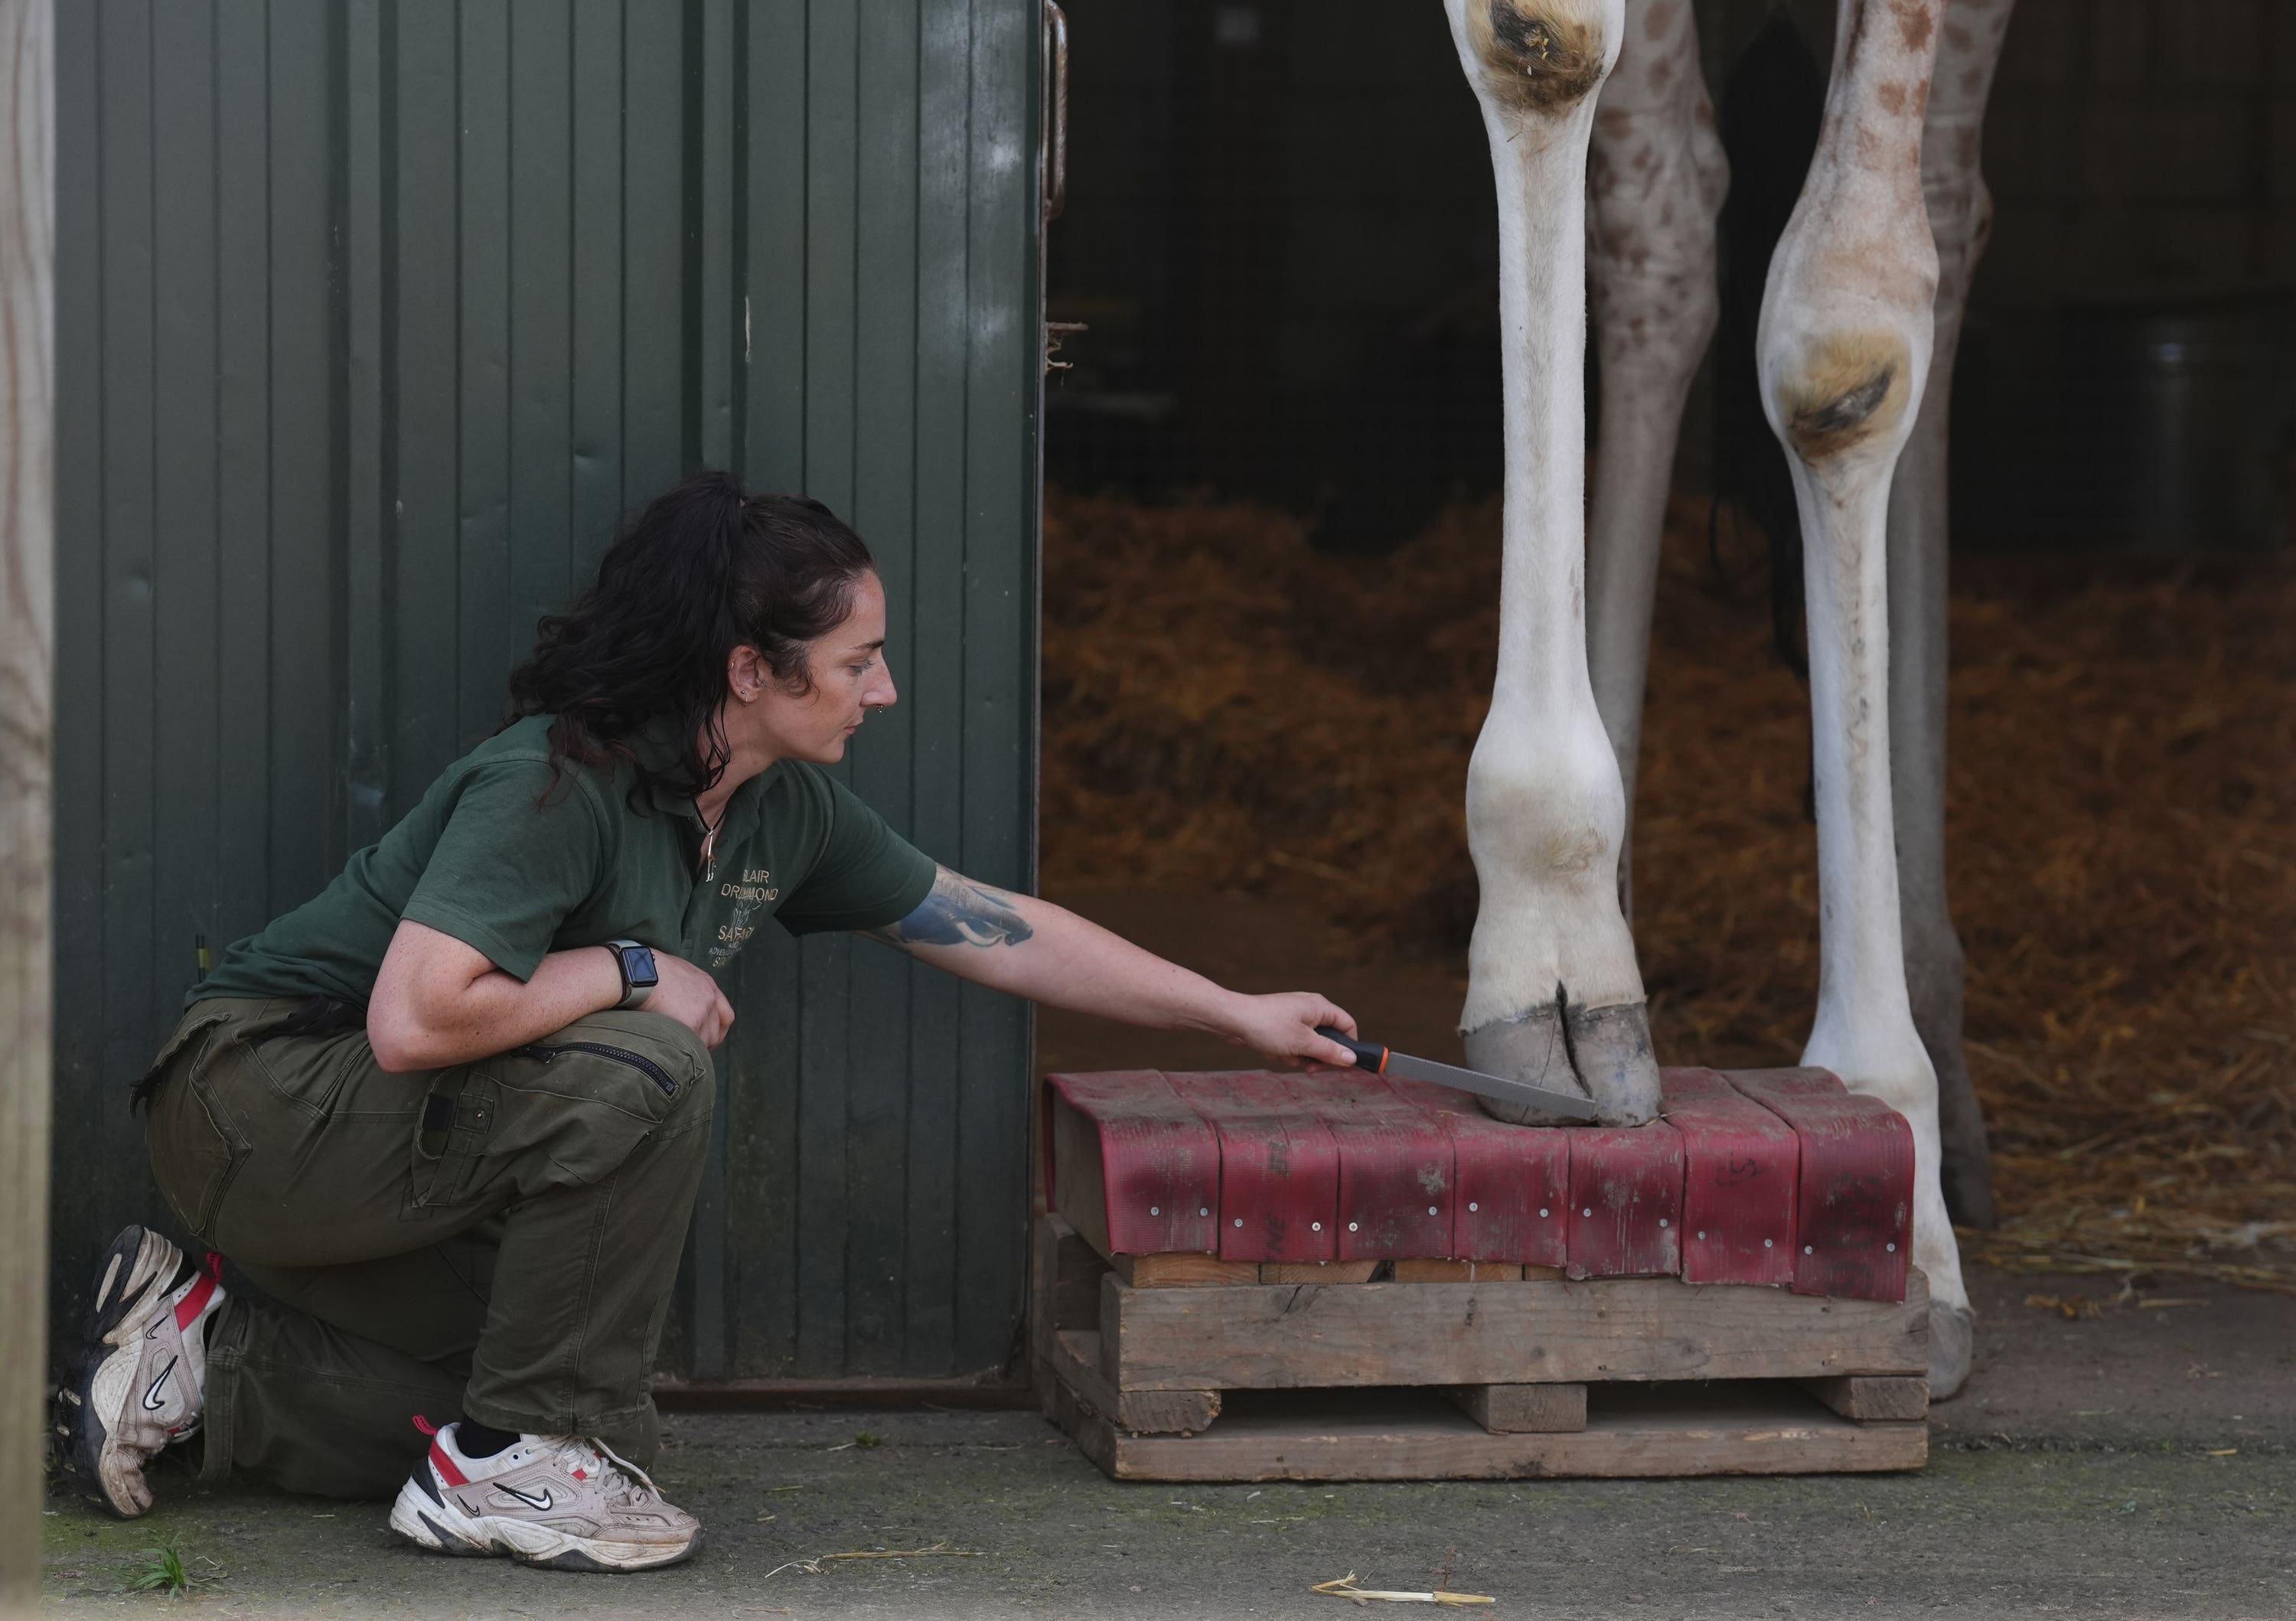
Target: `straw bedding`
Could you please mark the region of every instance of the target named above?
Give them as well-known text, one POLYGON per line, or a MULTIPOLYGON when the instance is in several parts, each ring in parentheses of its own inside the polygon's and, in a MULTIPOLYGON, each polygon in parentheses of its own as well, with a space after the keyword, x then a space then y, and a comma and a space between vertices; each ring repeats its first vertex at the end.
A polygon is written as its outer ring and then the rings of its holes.
MULTIPOLYGON (((1968 959, 1968 1058, 1992 1132, 2002 1224, 1964 1248, 1994 1261, 2209 1274, 2296 1293, 2296 572, 2262 563, 2227 576, 1961 568, 1952 612, 1949 888, 1968 959)), ((1312 553, 1296 520, 1264 508, 1055 498, 1047 509, 1043 832, 1046 882, 1119 882, 1337 900, 1363 953, 1462 958, 1476 897, 1461 813, 1466 763, 1488 699, 1496 630, 1497 509, 1456 508, 1390 558, 1334 561, 1312 553)), ((1742 543, 1710 556, 1703 503, 1677 503, 1661 569, 1635 838, 1636 934, 1662 1061, 1750 1065, 1792 1061, 1808 1028, 1817 973, 1814 830, 1807 816, 1807 696, 1771 652, 1759 559, 1742 543)))

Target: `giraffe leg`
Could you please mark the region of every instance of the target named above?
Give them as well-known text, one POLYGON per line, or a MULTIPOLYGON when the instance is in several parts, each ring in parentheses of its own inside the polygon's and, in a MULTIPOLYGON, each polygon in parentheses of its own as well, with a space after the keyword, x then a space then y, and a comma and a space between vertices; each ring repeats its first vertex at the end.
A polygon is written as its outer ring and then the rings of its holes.
POLYGON ((1589 282, 1601 376, 1601 422, 1587 553, 1588 660, 1595 702, 1619 763, 1628 820, 1619 864, 1622 907, 1631 920, 1631 831, 1647 651, 1659 549, 1681 418, 1687 393, 1718 317, 1715 224, 1727 175, 1702 75, 1691 0, 1628 0, 1620 53, 1597 104, 1589 165, 1589 282))
POLYGON ((1913 434, 1898 462, 1888 513, 1891 760, 1906 973, 1915 1021, 1939 1077, 1943 1199, 1956 1221, 1988 1228, 1996 1218, 1986 1130, 1963 1053, 1963 951, 1947 905, 1943 814, 1946 771, 1948 411, 1954 359, 1969 287, 1988 233, 1992 206, 1979 167, 1981 123, 2013 0, 1948 0, 1923 132, 1923 168, 1927 209, 1939 264, 1930 380, 1913 434))
POLYGON ((1626 813, 1617 764, 1591 693, 1585 641, 1584 498, 1587 156, 1597 93, 1620 46, 1624 0, 1446 0, 1456 44, 1485 117, 1497 189, 1506 471, 1498 655, 1492 704, 1470 763, 1465 814, 1482 896, 1470 950, 1470 983, 1461 1021, 1471 1064, 1594 1098, 1604 1119, 1638 1123, 1654 1117, 1659 1095, 1642 984, 1618 897, 1617 868, 1626 813))
POLYGON ((1931 1386, 1940 1395, 1956 1391, 1968 1374, 1971 1322, 1956 1246, 1941 1197, 1937 1077, 1912 1019, 1902 941, 1891 776, 1886 521, 1891 477, 1920 411, 1931 359, 1938 261, 1924 205, 1921 170, 1923 122, 1946 0, 1841 0, 1835 59, 1816 160, 1768 273, 1757 348, 1766 410, 1789 452, 1804 536, 1819 848, 1821 929, 1819 1005, 1804 1061, 1834 1069, 1852 1089, 1881 1099, 1907 1117, 1916 1142, 1914 1257, 1929 1276, 1932 1298, 1931 1386))

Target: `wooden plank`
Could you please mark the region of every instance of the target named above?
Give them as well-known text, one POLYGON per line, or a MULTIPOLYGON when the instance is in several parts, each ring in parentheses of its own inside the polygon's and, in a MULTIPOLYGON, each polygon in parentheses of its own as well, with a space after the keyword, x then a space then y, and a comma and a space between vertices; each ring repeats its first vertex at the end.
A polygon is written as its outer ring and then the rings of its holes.
POLYGON ((219 668, 217 547, 216 121, 213 15, 197 7, 156 7, 152 13, 154 61, 176 67, 153 75, 151 87, 155 139, 152 156, 154 300, 152 363, 154 503, 165 517, 163 538, 152 553, 153 653, 161 677, 152 688, 156 759, 152 790, 164 812, 155 821, 152 901, 156 951, 152 1003, 161 1027, 199 973, 194 935, 205 931, 219 884, 215 856, 219 825, 217 695, 210 680, 168 677, 219 668))
POLYGON ((1571 1135, 1569 1273, 1573 1278, 1669 1275, 1679 1272, 1684 1165, 1680 1134, 1663 1119, 1636 1128, 1569 1128, 1571 1135))
MULTIPOLYGON (((46 645, 11 632, 0 659, 53 656, 53 803, 91 806, 102 803, 103 682, 102 354, 103 342, 100 277, 82 271, 53 286, 53 590, 37 594, 53 611, 53 636, 46 645)), ((48 843, 53 864, 48 907, 53 954, 40 956, 53 975, 51 1129, 55 1141, 98 1144, 126 1123, 106 1069, 103 905, 106 885, 104 831, 99 815, 55 820, 48 843)), ((54 17, 54 250, 56 263, 90 266, 99 263, 102 164, 99 30, 94 8, 68 6, 54 17)), ((43 1253, 51 1269, 50 1323, 77 1322, 85 1312, 95 1260, 119 1224, 101 1180, 83 1167, 48 1177, 50 1248, 43 1253)), ((268 794, 260 782, 236 783, 258 835, 247 872, 261 903, 261 811, 268 794)), ((264 709, 259 666, 250 715, 237 716, 244 731, 260 728, 264 709)), ((37 1367, 58 1351, 35 1342, 10 1367, 37 1367)), ((218 434, 229 434, 234 395, 226 389, 219 399, 218 434)), ((226 326, 236 308, 226 288, 220 314, 226 326)), ((246 823, 226 822, 226 835, 241 835, 246 823)), ((224 537, 247 544, 230 531, 226 512, 224 537)))
MULTIPOLYGON (((574 0, 570 25, 569 102, 581 116, 570 119, 570 183, 569 378, 570 438, 563 450, 569 489, 570 585, 592 576, 624 510, 622 439, 624 291, 621 206, 623 127, 621 4, 616 0, 574 0)), ((802 234, 787 227, 788 212, 760 211, 775 237, 795 242, 802 234)))
POLYGON ((1447 1254, 1451 1247, 1455 1171, 1450 1136, 1434 1118, 1398 1093, 1382 1078, 1356 1073, 1325 1077, 1301 1089, 1338 1145, 1340 1158, 1338 1259, 1380 1259, 1447 1254))
POLYGON ((1494 1434, 1577 1432, 1587 1428, 1587 1387, 1583 1383, 1480 1385, 1447 1388, 1445 1394, 1483 1429, 1494 1434))
POLYGON ((500 723, 507 670, 529 644, 533 622, 518 623, 511 609, 511 399, 512 29, 510 8, 456 7, 450 22, 457 130, 454 178, 456 319, 455 324, 456 634, 455 741, 484 736, 500 723))
POLYGON ((1181 1073, 1169 1077, 1180 1097, 1211 1126, 1218 1138, 1219 1159, 1218 1240, 1220 1257, 1236 1262, 1321 1262, 1336 1258, 1341 1178, 1340 1149, 1331 1132, 1304 1100, 1295 1077, 1268 1071, 1181 1073))
POLYGON ((1794 1279, 1796 1189, 1800 1168, 1799 1139, 1779 1117, 1736 1092, 1724 1077, 1710 1068, 1669 1068, 1661 1071, 1663 1112, 1668 1122, 1681 1134, 1685 1157, 1680 1272, 1685 1281, 1784 1286, 1794 1279))
MULTIPOLYGON (((572 596, 575 515, 573 499, 575 278, 574 201, 577 184, 572 52, 577 26, 571 14, 540 24, 513 11, 510 21, 508 288, 509 597, 513 643, 521 643, 539 618, 563 606, 572 596)), ((603 110, 584 107, 584 121, 603 116, 603 110)))
POLYGON ((0 689, 7 697, 0 708, 0 1606, 29 1611, 38 1597, 42 1525, 48 1165, 51 1093, 51 929, 54 651, 54 48, 48 0, 0 0, 0 79, 12 92, 0 119, 0 689))
MULTIPOLYGON (((325 11, 276 6, 268 9, 265 128, 267 179, 268 307, 270 530, 266 594, 272 617, 267 692, 271 720, 266 774, 272 799, 268 815, 269 918, 301 903, 337 876, 345 856, 344 785, 340 772, 340 659, 332 548, 316 537, 333 535, 340 430, 333 349, 336 316, 333 278, 337 258, 331 21, 325 11)), ((144 1045, 115 1080, 139 1074, 157 1042, 144 1045)), ((433 668, 418 663, 400 667, 430 675, 433 668)))
POLYGON ((1215 1219, 1219 1158, 1217 1135, 1159 1071, 1143 1070, 1046 1077, 1051 1160, 1046 1179, 1053 1207, 1103 1254, 1149 1255, 1179 1251, 1216 1253, 1215 1219))
POLYGON ((1524 1268, 1519 1263, 1439 1258, 1405 1258, 1393 1263, 1392 1278, 1397 1282, 1489 1282, 1521 1281, 1524 1268))
MULTIPOLYGON (((840 482, 818 481, 812 490, 844 515, 872 548, 890 609, 884 659, 905 695, 910 689, 912 641, 920 615, 914 593, 914 374, 915 0, 883 0, 882 4, 851 8, 854 29, 839 38, 844 94, 855 110, 848 122, 851 193, 843 213, 814 217, 852 220, 851 413, 848 463, 840 482)), ((912 1201, 904 1147, 914 1086, 915 1028, 911 1000, 922 980, 941 977, 899 952, 871 945, 854 954, 854 1006, 872 1011, 855 1025, 849 1109, 857 1167, 863 1172, 848 1249, 855 1367, 890 1372, 907 1364, 902 1314, 908 1287, 902 1246, 912 1201)), ((848 748, 850 787, 905 838, 914 832, 914 713, 906 700, 877 713, 848 748)), ((703 460, 716 413, 715 345, 704 343, 703 460)), ((812 44, 818 53, 836 31, 816 25, 812 44)), ((704 285, 703 312, 713 320, 718 303, 704 285)), ((705 278, 716 261, 703 254, 705 278)), ((808 147, 822 141, 818 123, 808 147)))
POLYGON ((1215 1389, 1123 1391, 1110 1382, 1103 1371, 1100 1337, 1096 1330, 1062 1330, 1052 1336, 1045 1363, 1052 1377, 1067 1386, 1086 1407, 1111 1421, 1119 1429, 1134 1433, 1193 1435, 1206 1429, 1221 1412, 1223 1394, 1215 1389))
POLYGON ((391 378, 384 347, 391 319, 390 192, 386 91, 394 51, 386 37, 383 6, 344 7, 338 34, 342 87, 338 258, 343 424, 340 533, 343 689, 342 706, 345 839, 352 849, 376 842, 405 806, 393 803, 391 777, 392 640, 390 512, 396 506, 388 453, 391 378))
MULTIPOLYGON (((1040 478, 1037 438, 1041 362, 1041 306, 1035 274, 1040 217, 1030 161, 1040 7, 1034 0, 977 0, 970 8, 969 110, 955 128, 933 133, 964 145, 968 169, 964 288, 965 299, 965 495, 961 511, 935 518, 962 526, 964 562, 958 607, 938 600, 919 610, 962 616, 964 764, 950 784, 962 807, 958 869, 990 885, 1034 889, 1040 478)), ((1022 1155, 1013 1150, 1028 1143, 1028 1093, 1015 1083, 1031 1070, 1030 1004, 968 985, 962 1002, 966 1077, 959 1093, 965 1141, 984 1145, 960 1183, 959 1346, 981 1361, 1003 1356, 1018 1312, 1016 1246, 1024 1234, 1028 1193, 1022 1155)), ((1122 1246, 1134 1250, 1211 1248, 1195 1240, 1122 1246)))
MULTIPOLYGON (((272 482, 269 132, 265 18, 245 8, 219 9, 217 55, 217 299, 215 316, 220 356, 213 426, 218 467, 218 639, 234 655, 221 661, 215 680, 218 722, 219 835, 216 866, 222 876, 209 937, 211 950, 255 930, 275 915, 266 878, 272 806, 269 687, 274 669, 268 581, 272 540, 272 482)), ((354 284, 362 291, 381 278, 379 262, 354 284)))
MULTIPOLYGON (((426 785, 466 747, 457 716, 467 689, 458 666, 458 458, 459 449, 457 204, 456 6, 443 0, 406 0, 398 8, 394 72, 384 76, 396 91, 389 195, 396 206, 387 235, 396 250, 390 277, 393 306, 384 329, 396 342, 390 366, 390 503, 385 545, 394 569, 390 594, 396 669, 425 676, 401 682, 393 694, 390 753, 410 781, 426 785)), ((276 278, 283 297, 295 283, 283 267, 276 278)))
POLYGON ((684 7, 624 5, 621 17, 619 107, 621 114, 620 237, 623 299, 620 328, 622 481, 620 498, 625 511, 641 505, 676 479, 686 458, 685 389, 682 369, 690 342, 685 327, 685 61, 684 7))
POLYGON ((1327 1284, 1350 1285, 1369 1282, 1383 1264, 1374 1258, 1319 1263, 1267 1262, 1259 1265, 1258 1281, 1263 1285, 1327 1284))
POLYGON ((1800 1380, 1801 1388, 1836 1412, 1857 1421, 1908 1421, 1926 1419, 1930 1404, 1928 1379, 1924 1377, 1845 1376, 1800 1380))
POLYGON ((1071 1387, 1057 1376, 1047 1360, 1039 1360, 1035 1371, 1037 1389, 1045 1416, 1073 1439, 1086 1457, 1105 1472, 1114 1476, 1116 1429, 1111 1420, 1095 1412, 1088 1412, 1071 1387))
POLYGON ((1914 1288, 1904 1303, 1811 1298, 1770 1289, 1687 1285, 1670 1279, 1479 1284, 1366 1283, 1345 1287, 1275 1286, 1134 1290, 1112 1276, 1103 1280, 1100 1322, 1112 1379, 1122 1388, 1278 1388, 1816 1377, 1854 1373, 1925 1374, 1928 1352, 1927 1286, 1914 1288))
POLYGON ((1727 1077, 1736 1090, 1781 1117, 1798 1134, 1800 1156, 1794 1291, 1804 1294, 1888 1300, 1900 1298, 1909 1265, 1915 1153, 1911 1128, 1903 1117, 1877 1100, 1848 1093, 1838 1077, 1820 1068, 1736 1071, 1727 1077))
POLYGON ((1037 1222, 1033 1241, 1030 1304, 1032 1342, 1040 1356, 1049 1356, 1052 1334, 1063 1330, 1098 1330, 1101 1279, 1110 1267, 1062 1218, 1049 1215, 1037 1222))
MULTIPOLYGON (((963 770, 964 619, 946 608, 961 595, 964 579, 964 360, 968 332, 963 318, 964 190, 961 145, 954 137, 965 123, 963 18, 947 7, 926 6, 918 20, 918 55, 911 96, 917 102, 915 242, 908 293, 913 319, 914 467, 912 594, 891 616, 912 638, 900 705, 912 729, 913 842, 935 858, 963 870, 963 811, 955 788, 963 770)), ((955 1216, 962 1171, 951 1153, 958 1135, 958 1100, 977 1070, 960 1040, 965 987, 950 975, 920 972, 912 995, 910 1333, 949 1344, 955 1339, 957 1260, 955 1216)), ((784 160, 773 144, 788 116, 765 98, 778 71, 770 57, 780 41, 753 43, 750 61, 750 178, 784 160)), ((756 272, 758 254, 789 257, 775 237, 795 235, 782 220, 753 217, 750 250, 756 298, 746 308, 761 335, 783 318, 756 272)), ((764 373, 762 352, 746 373, 753 405, 780 382, 764 373)), ((752 39, 769 12, 786 11, 786 0, 748 10, 752 39)))
POLYGON ((795 1374, 816 1377, 842 1370, 849 1349, 846 1245, 850 1237, 853 1172, 845 1091, 849 1074, 848 1035, 852 1017, 849 960, 860 943, 842 931, 800 938, 798 950, 800 1016, 795 1073, 798 1120, 798 1221, 795 1281, 799 1308, 795 1374))
POLYGON ((1218 1424, 1194 1437, 1126 1437, 1070 1401, 1059 1408, 1060 1420, 1087 1456, 1113 1478, 1181 1482, 1667 1477, 1905 1470, 1927 1461, 1926 1424, 1856 1424, 1827 1412, 1790 1388, 1741 1388, 1606 1393, 1579 1432, 1491 1434, 1432 1392, 1395 1392, 1336 1404, 1315 1392, 1230 1399, 1218 1424))
MULTIPOLYGON (((1153 1430, 1157 1433, 1194 1433, 1219 1416, 1219 1391, 1118 1391, 1100 1370, 1100 1281, 1110 1268, 1069 1223, 1051 1214, 1037 1220, 1029 1267, 1029 1338, 1045 1417, 1059 1421, 1054 1387, 1064 1384, 1084 1405, 1130 1430, 1153 1430)), ((1210 1260, 1210 1256, 1191 1256, 1195 1260, 1210 1260)))
POLYGON ((1217 1285, 1255 1284, 1261 1281, 1262 1264, 1255 1261, 1228 1259, 1221 1257, 1185 1252, 1143 1256, 1117 1255, 1111 1257, 1114 1271, 1126 1283, 1136 1288, 1182 1287, 1217 1285))
POLYGON ((1562 1266, 1568 1257, 1570 1131, 1513 1126, 1489 1118, 1471 1094, 1422 1084, 1397 1083, 1396 1091, 1437 1118, 1451 1138, 1455 1171, 1454 1220, 1450 1254, 1461 1259, 1562 1266))
MULTIPOLYGON (((101 59, 101 258, 94 270, 101 289, 102 501, 102 652, 84 676, 102 695, 100 794, 94 803, 72 806, 68 821, 88 815, 102 824, 103 870, 101 914, 103 1077, 107 1084, 136 1074, 158 1045, 161 1010, 154 985, 152 882, 158 815, 152 765, 157 750, 152 593, 157 517, 154 505, 154 401, 151 387, 154 332, 152 61, 150 12, 131 8, 109 11, 98 33, 101 59)), ((86 1167, 99 1215, 144 1208, 149 1172, 126 1154, 97 1156, 86 1167)), ((99 1117, 107 1134, 126 1134, 114 1085, 99 1117)))
MULTIPOLYGON (((739 124, 734 87, 740 60, 728 0, 699 0, 686 11, 688 77, 683 105, 688 167, 685 212, 687 364, 682 381, 689 407, 681 464, 735 467, 732 398, 740 315, 734 305, 736 204, 733 186, 739 124)), ((787 1235, 755 1204, 734 1202, 730 1191, 756 1141, 737 1139, 734 1123, 757 1108, 749 1099, 738 1115, 729 1078, 720 1084, 718 1131, 697 1190, 680 1306, 692 1331, 684 1363, 695 1382, 723 1380, 736 1364, 735 1341, 750 1318, 780 1314, 767 1301, 751 1305, 736 1286, 740 1270, 754 1252, 787 1244, 787 1235)), ((905 1189, 863 1195, 847 1240, 849 1376, 883 1377, 907 1368, 903 1295, 905 1189)), ((514 11, 512 20, 513 209, 529 183, 518 170, 529 142, 521 103, 527 75, 544 78, 533 100, 557 122, 534 132, 543 176, 567 164, 571 29, 555 18, 533 29, 514 11)), ((892 953, 856 953, 854 995, 864 1008, 882 1007, 883 1018, 860 1019, 848 1053, 849 1102, 863 1118, 881 1121, 885 1111, 860 1103, 871 1085, 906 1092, 911 1017, 899 989, 880 1001, 865 979, 873 963, 892 953)), ((555 314, 562 329, 543 338, 541 374, 556 373, 545 401, 555 407, 565 396, 569 257, 562 233, 570 217, 570 185, 562 178, 539 221, 543 255, 531 256, 512 225, 512 279, 528 256, 547 288, 540 310, 555 314)), ((905 1171, 905 1110, 895 1103, 892 1132, 855 1137, 852 1162, 898 1182, 905 1171)), ((529 533, 514 448, 512 471, 513 601, 523 534, 529 533)), ((570 561, 563 526, 542 532, 542 563, 570 561)), ((515 378, 511 396, 513 444, 521 401, 515 378)), ((542 463, 563 493, 563 470, 552 456, 542 463)), ((513 337, 512 365, 527 364, 513 337)), ((754 1025, 734 1038, 756 1040, 754 1025)))

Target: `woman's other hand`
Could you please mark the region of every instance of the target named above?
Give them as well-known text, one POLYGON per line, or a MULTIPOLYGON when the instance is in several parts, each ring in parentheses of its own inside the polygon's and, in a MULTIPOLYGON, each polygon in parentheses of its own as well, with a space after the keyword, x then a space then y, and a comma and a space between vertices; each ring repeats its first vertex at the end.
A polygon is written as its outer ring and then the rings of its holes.
MULTIPOLYGON (((438 1069, 503 1052, 617 1005, 623 991, 620 973, 611 952, 595 946, 550 953, 525 981, 503 971, 476 948, 452 936, 402 919, 381 966, 366 1016, 368 1036, 379 1066, 390 1074, 438 1069)), ((644 1008, 679 1020, 713 1050, 723 1041, 734 1012, 709 975, 692 963, 657 951, 658 985, 644 1008)))
POLYGON ((1250 1047, 1271 1058, 1291 1062, 1304 1062, 1312 1068, 1353 1068, 1353 1054, 1316 1032, 1316 1026, 1331 1026, 1353 1037, 1357 1025, 1349 1013, 1321 995, 1305 991, 1261 995, 1237 995, 1233 1026, 1219 1032, 1233 1044, 1250 1047))
POLYGON ((713 1051, 724 1042, 736 1014, 710 973, 684 960, 656 950, 653 955, 660 981, 643 1006, 645 1011, 670 1017, 692 1030, 713 1051))

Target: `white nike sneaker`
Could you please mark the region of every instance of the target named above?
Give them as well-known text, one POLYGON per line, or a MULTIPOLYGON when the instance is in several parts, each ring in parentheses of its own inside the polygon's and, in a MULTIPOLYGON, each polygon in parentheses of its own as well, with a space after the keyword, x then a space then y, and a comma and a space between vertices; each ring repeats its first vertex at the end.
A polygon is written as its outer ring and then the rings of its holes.
POLYGON ((650 1477, 594 1439, 528 1435, 493 1457, 465 1457, 456 1444, 457 1422, 436 1429, 418 1418, 417 1426, 433 1437, 429 1453, 401 1490, 389 1519, 392 1530, 423 1549, 465 1556, 504 1555, 522 1562, 557 1569, 599 1573, 633 1571, 676 1563, 689 1557, 701 1543, 701 1527, 693 1517, 663 1501, 650 1477))
POLYGON ((104 1506, 123 1519, 141 1515, 153 1504, 144 1468, 159 1452, 197 1433, 203 1412, 207 1324, 227 1298, 219 1283, 221 1256, 210 1253, 204 1267, 196 1266, 165 1237, 135 1224, 125 1228, 107 1252, 84 1331, 78 1371, 57 1393, 57 1429, 66 1468, 94 1486, 104 1506))

